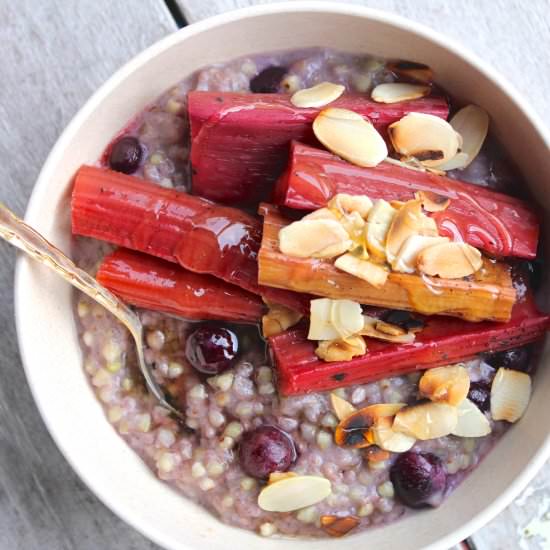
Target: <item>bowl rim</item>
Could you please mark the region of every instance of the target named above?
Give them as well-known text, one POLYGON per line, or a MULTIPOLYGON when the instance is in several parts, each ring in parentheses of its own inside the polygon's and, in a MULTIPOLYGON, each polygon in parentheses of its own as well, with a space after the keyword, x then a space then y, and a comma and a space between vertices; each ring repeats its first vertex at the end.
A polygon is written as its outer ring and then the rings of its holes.
MULTIPOLYGON (((210 29, 232 22, 258 16, 312 11, 354 16, 393 26, 405 32, 415 34, 450 52, 481 72, 491 81, 515 104, 534 130, 550 148, 550 131, 536 112, 513 85, 490 65, 466 48, 457 40, 451 39, 424 25, 392 12, 358 5, 321 0, 302 0, 294 2, 281 2, 247 7, 222 13, 191 24, 172 33, 156 42, 136 55, 121 67, 91 95, 66 126, 50 152, 40 172, 31 194, 25 214, 26 221, 35 219, 39 214, 49 179, 67 144, 71 141, 81 125, 111 91, 115 87, 141 66, 160 53, 181 41, 210 29)), ((23 344, 22 271, 22 256, 20 252, 17 257, 14 276, 14 305, 18 344, 26 377, 35 403, 50 435, 63 456, 92 493, 116 515, 148 539, 165 548, 174 548, 173 541, 153 525, 144 526, 111 495, 96 488, 92 477, 82 470, 70 451, 70 444, 60 439, 41 404, 39 388, 33 385, 26 348, 23 344)), ((461 541, 486 524, 502 511, 529 483, 550 456, 550 434, 512 483, 489 505, 475 517, 425 548, 429 550, 444 550, 461 541)))

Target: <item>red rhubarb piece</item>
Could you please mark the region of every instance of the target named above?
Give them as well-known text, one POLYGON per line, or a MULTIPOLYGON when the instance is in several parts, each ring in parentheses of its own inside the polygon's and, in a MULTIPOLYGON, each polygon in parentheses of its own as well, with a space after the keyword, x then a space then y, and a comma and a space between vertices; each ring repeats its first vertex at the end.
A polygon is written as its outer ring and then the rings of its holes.
POLYGON ((539 218, 535 210, 524 201, 480 186, 429 173, 409 169, 383 162, 374 168, 365 168, 352 165, 326 151, 295 142, 291 146, 290 160, 287 169, 277 182, 274 193, 274 202, 294 209, 313 210, 324 206, 336 193, 363 194, 375 199, 396 200, 408 200, 413 198, 416 191, 430 191, 451 199, 449 207, 442 211, 429 214, 436 220, 441 235, 464 241, 495 256, 514 256, 533 259, 536 255, 539 232, 539 218))
MULTIPOLYGON (((194 193, 219 202, 230 203, 250 203, 267 197, 276 178, 283 171, 288 155, 288 143, 294 139, 316 144, 312 129, 312 122, 321 109, 317 108, 297 108, 292 105, 289 94, 248 94, 193 91, 188 94, 188 110, 191 129, 191 162, 193 170, 192 180, 194 193)), ((428 113, 444 118, 448 117, 448 104, 444 97, 428 97, 410 101, 391 104, 376 103, 362 95, 344 95, 329 106, 350 109, 368 117, 378 130, 384 132, 387 126, 410 112, 428 113)))
POLYGON ((415 342, 408 344, 394 344, 367 338, 367 353, 348 362, 324 362, 314 354, 317 343, 306 339, 307 330, 304 325, 268 339, 278 370, 279 389, 283 395, 288 395, 330 390, 339 387, 372 382, 380 379, 472 359, 480 353, 501 351, 521 346, 541 338, 549 327, 550 316, 538 312, 531 298, 515 305, 511 320, 506 323, 485 322, 481 323, 471 323, 457 319, 438 317, 425 318, 426 327, 417 334, 415 342))
POLYGON ((144 254, 124 249, 118 249, 103 260, 96 277, 99 282, 127 303, 139 307, 172 314, 189 319, 198 320, 214 319, 238 322, 259 322, 266 306, 259 297, 211 276, 187 271, 175 264, 144 254))

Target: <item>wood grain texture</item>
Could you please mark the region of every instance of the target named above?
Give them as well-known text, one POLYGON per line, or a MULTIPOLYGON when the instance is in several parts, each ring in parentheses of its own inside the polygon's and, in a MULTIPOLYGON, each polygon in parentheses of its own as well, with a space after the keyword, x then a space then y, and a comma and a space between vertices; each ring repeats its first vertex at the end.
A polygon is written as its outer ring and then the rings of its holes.
MULTIPOLYGON (((21 215, 41 166, 61 131, 85 100, 119 67, 142 49, 174 30, 176 26, 161 0, 140 0, 138 9, 129 14, 127 3, 120 0, 83 0, 75 3, 62 0, 19 0, 0 2, 0 42, 3 48, 0 63, 0 199, 21 215)), ((156 547, 110 512, 81 482, 51 440, 31 397, 20 362, 13 319, 13 278, 14 248, 0 243, 0 369, 2 380, 0 387, 0 550, 129 550, 149 550, 156 547)))

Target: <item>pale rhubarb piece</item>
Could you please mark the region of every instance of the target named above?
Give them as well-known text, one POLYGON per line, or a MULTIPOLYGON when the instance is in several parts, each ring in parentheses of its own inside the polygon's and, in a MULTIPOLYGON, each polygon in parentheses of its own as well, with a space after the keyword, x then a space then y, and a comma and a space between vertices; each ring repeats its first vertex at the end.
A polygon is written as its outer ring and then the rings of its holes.
POLYGON ((359 278, 338 270, 330 260, 291 257, 280 253, 278 246, 278 232, 290 222, 280 214, 277 207, 262 204, 260 211, 264 218, 263 238, 258 258, 259 264, 259 284, 337 299, 349 299, 360 303, 393 309, 410 310, 429 315, 437 314, 458 317, 471 321, 493 320, 498 321, 508 321, 517 296, 512 285, 509 266, 484 260, 483 267, 468 280, 460 279, 446 279, 402 273, 390 273, 386 282, 381 288, 377 288, 359 278))

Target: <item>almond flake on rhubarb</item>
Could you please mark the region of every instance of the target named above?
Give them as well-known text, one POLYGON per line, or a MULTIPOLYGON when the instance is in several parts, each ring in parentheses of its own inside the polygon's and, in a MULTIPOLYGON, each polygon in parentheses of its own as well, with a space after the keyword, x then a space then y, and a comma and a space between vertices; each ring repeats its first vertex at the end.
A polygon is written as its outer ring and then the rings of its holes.
POLYGON ((368 260, 363 260, 349 253, 341 256, 335 261, 334 266, 338 269, 366 281, 367 282, 376 288, 381 288, 386 282, 389 274, 387 270, 383 267, 368 260))
POLYGON ((467 397, 470 385, 470 381, 467 369, 461 365, 448 366, 433 368, 426 371, 422 376, 419 382, 419 391, 422 396, 436 402, 443 402, 456 407, 467 397))
POLYGON ((372 427, 377 425, 382 422, 387 418, 392 419, 396 414, 400 410, 406 405, 402 403, 396 403, 394 404, 377 404, 368 406, 359 410, 340 421, 335 431, 335 440, 336 444, 343 447, 360 448, 364 448, 374 444, 374 437, 372 431, 372 427))
POLYGON ((422 402, 417 404, 405 407, 397 412, 393 424, 394 430, 405 434, 420 440, 426 440, 439 438, 451 434, 456 427, 458 420, 457 408, 446 403, 426 402, 422 402))
POLYGON ((426 167, 436 167, 447 162, 457 154, 460 142, 457 133, 448 122, 434 115, 413 112, 408 114, 388 127, 388 131, 393 147, 404 158, 413 157, 426 167))
POLYGON ((328 208, 324 207, 314 211, 304 216, 300 221, 311 220, 316 220, 321 219, 328 220, 339 221, 340 216, 333 211, 328 208))
POLYGON ((429 66, 421 63, 410 61, 397 61, 393 62, 389 62, 386 66, 387 69, 396 75, 425 83, 431 83, 433 80, 433 71, 429 66))
POLYGON ((491 415, 494 420, 504 420, 508 422, 513 423, 520 419, 525 412, 529 403, 531 392, 531 379, 529 375, 519 371, 503 368, 499 368, 493 380, 491 388, 491 415))
POLYGON ((359 333, 360 335, 375 339, 397 343, 410 343, 414 341, 416 337, 414 332, 411 331, 400 334, 388 334, 389 330, 385 326, 386 332, 380 330, 376 327, 381 321, 373 317, 363 315, 364 323, 363 327, 359 333))
POLYGON ((434 245, 449 242, 449 239, 445 237, 434 237, 419 235, 411 235, 401 246, 397 255, 392 263, 392 270, 397 272, 408 273, 413 273, 416 271, 417 259, 419 253, 426 248, 434 245))
POLYGON ((375 202, 367 217, 367 224, 365 230, 365 238, 368 251, 374 256, 382 261, 386 259, 385 247, 387 234, 397 210, 390 205, 387 201, 380 199, 375 202))
POLYGON ((376 86, 371 93, 371 98, 376 102, 388 104, 411 100, 423 97, 429 94, 431 90, 430 86, 416 84, 402 83, 384 83, 376 86))
POLYGON ((367 347, 364 339, 360 336, 352 336, 345 339, 338 339, 326 341, 319 341, 318 346, 315 351, 315 354, 321 359, 327 362, 351 361, 354 357, 364 355, 367 351, 367 347))
POLYGON ((466 277, 475 273, 482 267, 483 263, 482 256, 479 250, 466 243, 451 242, 447 243, 437 244, 421 250, 417 257, 417 267, 420 272, 430 276, 438 276, 442 278, 455 279, 466 277))
POLYGON ((320 112, 313 122, 313 130, 316 137, 327 149, 353 164, 365 167, 374 167, 384 160, 388 153, 385 141, 370 122, 359 114, 346 109, 329 108, 320 112))
POLYGON ((281 229, 279 233, 279 247, 282 252, 290 256, 305 258, 333 258, 346 252, 353 245, 348 234, 339 222, 327 219, 299 220, 281 229))
POLYGON ((331 405, 337 418, 341 421, 357 411, 356 407, 355 407, 349 402, 336 394, 337 393, 331 392, 330 397, 331 405))
POLYGON ((349 300, 332 300, 327 298, 311 299, 310 306, 310 323, 308 335, 308 339, 313 340, 336 340, 342 337, 350 336, 359 332, 363 325, 363 318, 360 304, 349 300))
POLYGON ((444 211, 450 205, 451 199, 443 195, 440 195, 434 192, 430 191, 424 191, 423 190, 415 192, 415 198, 421 201, 423 209, 429 212, 435 212, 444 211))
POLYGON ((295 107, 302 108, 317 108, 325 106, 339 98, 345 92, 345 86, 328 82, 323 82, 310 88, 303 89, 298 91, 293 94, 290 100, 295 107))
POLYGON ((356 211, 363 219, 366 219, 373 205, 373 203, 369 197, 365 195, 352 195, 343 193, 339 193, 330 199, 327 205, 329 209, 338 211, 342 214, 349 214, 356 211))
POLYGON ((265 338, 279 334, 298 323, 302 318, 301 314, 285 306, 278 304, 268 304, 269 310, 262 318, 262 333, 265 338))

